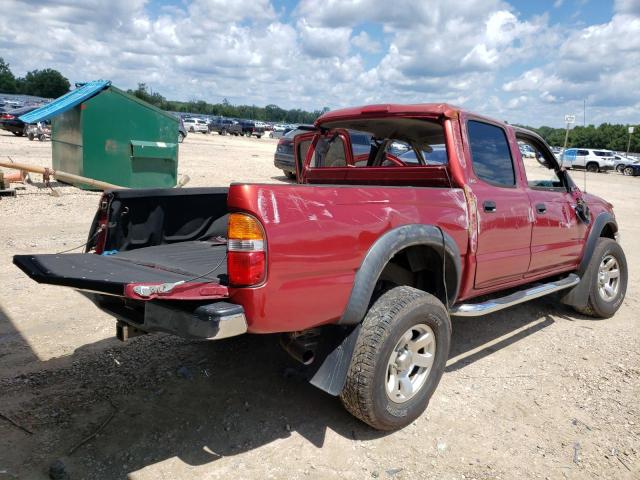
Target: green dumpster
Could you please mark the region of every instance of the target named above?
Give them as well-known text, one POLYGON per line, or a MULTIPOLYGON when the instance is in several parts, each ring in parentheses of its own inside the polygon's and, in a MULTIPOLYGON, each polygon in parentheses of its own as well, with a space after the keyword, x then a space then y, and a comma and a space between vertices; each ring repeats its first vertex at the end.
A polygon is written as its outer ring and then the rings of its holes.
POLYGON ((43 111, 52 121, 52 163, 53 169, 83 176, 130 188, 150 188, 175 187, 177 180, 178 150, 178 118, 157 108, 113 86, 104 80, 87 84, 86 92, 79 91, 82 87, 49 104, 43 111))

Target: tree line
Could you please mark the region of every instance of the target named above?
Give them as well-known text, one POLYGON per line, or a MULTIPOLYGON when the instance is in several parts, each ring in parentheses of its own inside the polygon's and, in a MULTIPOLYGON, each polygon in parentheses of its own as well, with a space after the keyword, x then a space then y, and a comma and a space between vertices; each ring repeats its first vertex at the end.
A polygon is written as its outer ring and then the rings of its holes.
POLYGON ((329 111, 328 107, 310 112, 299 109, 285 109, 273 104, 262 107, 254 105, 233 105, 225 98, 221 103, 213 104, 200 100, 193 100, 185 102, 169 100, 157 92, 151 92, 146 83, 139 83, 137 89, 126 92, 164 110, 174 112, 248 119, 281 123, 310 124, 321 115, 329 111))
MULTIPOLYGON (((625 152, 629 140, 628 125, 604 123, 597 126, 592 125, 584 126, 577 126, 570 130, 567 143, 567 147, 577 147, 603 149, 625 152)), ((538 128, 524 127, 537 132, 548 144, 554 146, 564 146, 564 142, 566 130, 562 128, 555 128, 544 126, 538 128)), ((640 152, 640 129, 636 129, 636 131, 631 135, 630 152, 640 152)))
POLYGON ((23 77, 15 77, 10 69, 10 65, 0 56, 0 93, 20 94, 29 95, 47 98, 56 98, 69 92, 70 86, 69 80, 56 70, 48 68, 41 70, 34 70, 29 72, 23 77))
MULTIPOLYGON (((145 83, 139 83, 135 90, 128 90, 129 93, 159 108, 167 111, 258 120, 282 123, 300 124, 311 123, 321 115, 329 110, 327 107, 312 112, 299 109, 285 109, 273 104, 262 107, 254 105, 232 105, 226 98, 220 103, 213 104, 200 100, 180 101, 168 100, 158 92, 152 92, 145 83)), ((0 56, 0 93, 24 94, 48 98, 56 98, 68 92, 71 84, 60 72, 50 68, 30 71, 23 77, 15 77, 8 64, 0 56)), ((626 152, 629 137, 627 125, 603 123, 597 127, 593 125, 575 127, 569 132, 568 147, 600 148, 626 152)), ((526 127, 539 133, 549 145, 564 146, 565 129, 543 126, 538 128, 526 127)), ((631 138, 630 152, 640 152, 640 128, 631 138)))

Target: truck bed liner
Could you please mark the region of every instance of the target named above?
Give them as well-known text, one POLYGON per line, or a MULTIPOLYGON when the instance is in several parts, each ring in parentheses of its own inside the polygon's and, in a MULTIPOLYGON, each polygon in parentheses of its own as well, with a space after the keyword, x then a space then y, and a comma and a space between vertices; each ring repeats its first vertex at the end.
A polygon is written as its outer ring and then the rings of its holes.
POLYGON ((201 241, 192 241, 148 247, 107 256, 92 254, 62 254, 18 255, 14 257, 14 263, 32 278, 40 283, 59 285, 117 295, 123 295, 125 285, 132 283, 161 283, 183 281, 188 281, 197 277, 199 282, 221 283, 226 274, 226 244, 201 241))

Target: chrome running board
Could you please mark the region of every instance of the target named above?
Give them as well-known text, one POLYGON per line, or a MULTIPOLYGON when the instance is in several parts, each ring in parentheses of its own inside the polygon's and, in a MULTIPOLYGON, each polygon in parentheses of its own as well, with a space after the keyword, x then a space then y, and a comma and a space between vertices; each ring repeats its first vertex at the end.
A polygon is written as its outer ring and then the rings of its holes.
POLYGON ((559 280, 543 284, 538 284, 503 297, 491 299, 485 302, 473 304, 457 304, 450 309, 450 316, 472 317, 485 315, 537 298, 565 289, 575 286, 580 282, 580 278, 574 274, 570 274, 566 277, 559 280))

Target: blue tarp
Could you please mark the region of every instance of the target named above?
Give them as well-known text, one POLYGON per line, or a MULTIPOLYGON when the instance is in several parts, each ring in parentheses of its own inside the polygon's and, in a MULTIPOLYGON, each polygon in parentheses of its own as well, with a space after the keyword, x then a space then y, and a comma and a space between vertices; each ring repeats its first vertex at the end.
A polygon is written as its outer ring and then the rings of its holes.
POLYGON ((35 123, 49 119, 62 113, 70 109, 92 97, 109 86, 112 82, 105 80, 98 80, 87 83, 55 100, 48 104, 19 117, 20 120, 27 124, 35 123))

